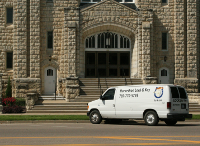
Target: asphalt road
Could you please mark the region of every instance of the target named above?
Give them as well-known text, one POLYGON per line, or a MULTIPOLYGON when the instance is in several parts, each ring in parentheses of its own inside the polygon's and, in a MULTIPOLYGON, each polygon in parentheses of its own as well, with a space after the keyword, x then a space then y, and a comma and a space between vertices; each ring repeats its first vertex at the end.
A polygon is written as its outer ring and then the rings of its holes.
POLYGON ((90 145, 101 146, 108 145, 112 146, 121 145, 200 145, 200 122, 180 122, 175 126, 167 126, 161 121, 158 126, 147 126, 142 122, 138 122, 132 121, 130 122, 123 122, 120 124, 104 124, 94 125, 90 123, 24 123, 0 124, 0 146, 5 145, 28 145, 26 146, 33 145, 64 146, 81 146, 90 145))

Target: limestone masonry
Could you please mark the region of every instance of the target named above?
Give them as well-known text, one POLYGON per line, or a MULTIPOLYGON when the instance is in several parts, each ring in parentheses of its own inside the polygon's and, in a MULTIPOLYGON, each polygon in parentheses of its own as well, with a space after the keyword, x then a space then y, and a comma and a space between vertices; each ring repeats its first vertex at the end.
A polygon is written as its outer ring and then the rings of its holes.
POLYGON ((120 78, 125 76, 127 78, 138 78, 142 79, 144 84, 157 83, 164 83, 181 85, 185 87, 188 93, 191 93, 194 100, 199 95, 200 89, 199 74, 200 40, 199 36, 200 4, 200 0, 168 0, 166 4, 159 0, 133 0, 132 3, 120 3, 114 0, 100 0, 96 3, 86 2, 79 0, 0 0, 0 74, 0 98, 4 96, 9 76, 12 78, 12 87, 13 97, 28 97, 33 96, 36 101, 39 95, 55 93, 55 87, 57 95, 62 95, 67 101, 78 96, 80 91, 79 86, 79 78, 120 78), (13 23, 7 23, 9 13, 7 8, 13 8, 13 23), (12 69, 7 67, 9 62, 8 57, 9 52, 13 53, 12 69), (53 47, 49 48, 52 43, 53 47))

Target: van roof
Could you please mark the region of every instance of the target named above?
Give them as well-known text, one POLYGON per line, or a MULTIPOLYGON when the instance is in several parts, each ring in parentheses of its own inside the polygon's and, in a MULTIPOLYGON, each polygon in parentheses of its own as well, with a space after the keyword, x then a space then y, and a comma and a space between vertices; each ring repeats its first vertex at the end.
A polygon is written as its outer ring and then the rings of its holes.
POLYGON ((149 86, 160 86, 158 87, 163 86, 179 86, 181 85, 167 84, 139 84, 137 85, 131 85, 121 86, 109 87, 112 88, 116 88, 129 87, 136 87, 149 86))

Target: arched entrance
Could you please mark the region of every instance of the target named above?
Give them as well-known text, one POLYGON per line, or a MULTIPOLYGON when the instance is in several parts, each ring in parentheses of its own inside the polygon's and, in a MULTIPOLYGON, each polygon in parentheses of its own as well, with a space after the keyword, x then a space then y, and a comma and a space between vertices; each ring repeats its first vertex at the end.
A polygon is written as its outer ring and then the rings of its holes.
POLYGON ((56 75, 57 77, 56 69, 52 67, 47 67, 46 69, 45 67, 44 74, 44 94, 51 94, 55 93, 56 81, 56 75))
POLYGON ((120 34, 115 33, 111 32, 103 32, 87 37, 85 41, 85 76, 88 77, 118 77, 116 78, 123 77, 130 77, 130 49, 131 43, 129 38, 120 34))

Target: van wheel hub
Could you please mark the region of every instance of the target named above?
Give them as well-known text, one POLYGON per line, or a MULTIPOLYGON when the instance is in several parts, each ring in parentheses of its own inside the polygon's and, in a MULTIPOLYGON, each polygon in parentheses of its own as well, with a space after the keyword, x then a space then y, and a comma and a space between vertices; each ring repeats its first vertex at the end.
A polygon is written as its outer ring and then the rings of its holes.
POLYGON ((149 114, 147 117, 147 121, 150 125, 151 124, 154 122, 155 118, 153 114, 149 114))
POLYGON ((98 120, 98 115, 96 113, 92 115, 92 121, 97 122, 98 120))

